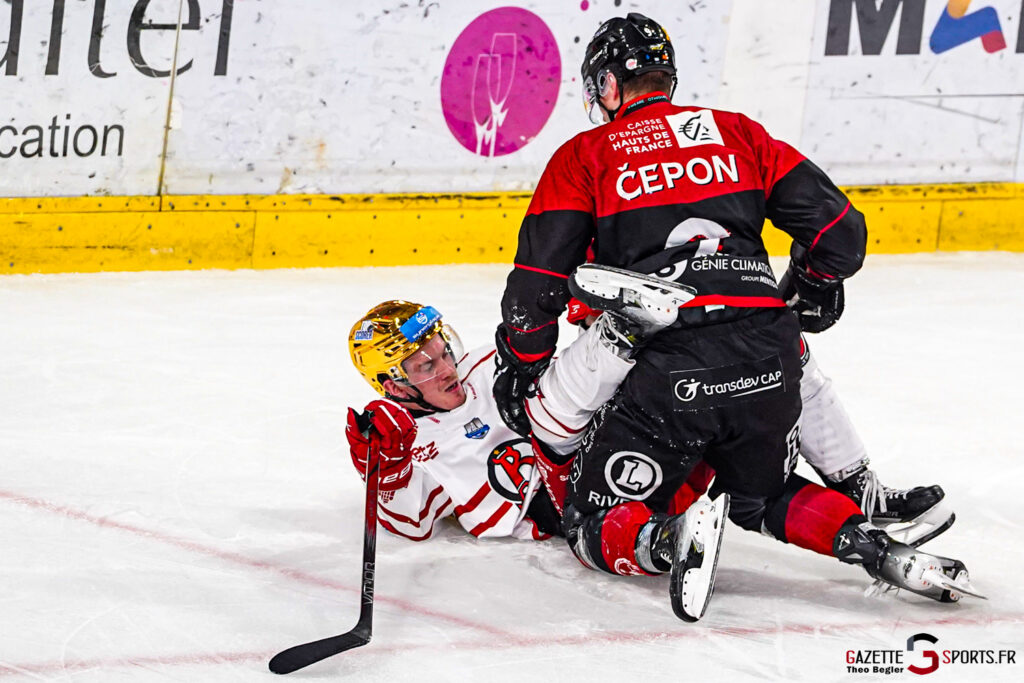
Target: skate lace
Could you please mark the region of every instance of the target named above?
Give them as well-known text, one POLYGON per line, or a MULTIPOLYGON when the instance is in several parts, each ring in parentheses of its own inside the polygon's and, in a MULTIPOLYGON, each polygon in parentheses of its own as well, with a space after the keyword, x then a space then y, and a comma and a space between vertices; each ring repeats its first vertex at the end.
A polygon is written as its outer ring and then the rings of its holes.
POLYGON ((634 348, 635 344, 631 338, 620 330, 617 323, 620 323, 621 319, 615 320, 615 314, 608 312, 604 312, 595 323, 595 325, 601 325, 601 334, 612 343, 623 348, 634 348))
POLYGON ((883 513, 887 512, 884 487, 879 481, 874 471, 870 470, 866 470, 860 477, 860 483, 862 486, 861 507, 870 523, 871 519, 877 503, 879 512, 883 513))
POLYGON ((861 507, 870 522, 877 503, 879 513, 887 513, 887 499, 901 498, 906 499, 910 491, 909 489, 899 490, 888 487, 882 484, 873 470, 866 470, 860 477, 860 483, 863 489, 861 500, 861 507))
MULTIPOLYGON (((598 353, 597 348, 601 343, 600 339, 602 335, 598 334, 591 337, 590 342, 584 345, 584 353, 583 358, 585 367, 592 372, 598 370, 598 353)), ((597 325, 600 318, 590 326, 585 328, 582 325, 579 330, 579 337, 583 338, 593 327, 597 325)))

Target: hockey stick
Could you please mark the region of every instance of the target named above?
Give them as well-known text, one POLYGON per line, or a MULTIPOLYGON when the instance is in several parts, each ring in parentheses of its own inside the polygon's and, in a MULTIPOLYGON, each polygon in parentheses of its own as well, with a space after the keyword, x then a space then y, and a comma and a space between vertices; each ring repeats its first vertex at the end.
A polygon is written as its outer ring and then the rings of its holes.
POLYGON ((377 435, 371 435, 368 456, 366 486, 364 539, 361 579, 362 587, 362 600, 359 618, 354 628, 343 634, 295 646, 278 653, 269 662, 269 670, 277 674, 287 674, 348 650, 365 645, 370 641, 372 633, 373 599, 375 570, 375 554, 377 523, 377 509, 379 474, 379 445, 377 435))

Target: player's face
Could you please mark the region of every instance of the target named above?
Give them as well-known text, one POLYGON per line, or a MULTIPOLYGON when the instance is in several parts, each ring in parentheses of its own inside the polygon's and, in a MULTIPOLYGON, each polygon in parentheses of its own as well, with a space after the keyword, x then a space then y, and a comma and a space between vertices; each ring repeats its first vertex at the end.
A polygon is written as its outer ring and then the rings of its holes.
POLYGON ((421 348, 403 362, 402 366, 412 386, 419 390, 426 402, 442 410, 450 410, 460 407, 466 400, 466 394, 458 375, 457 361, 447 341, 442 334, 436 334, 421 348))

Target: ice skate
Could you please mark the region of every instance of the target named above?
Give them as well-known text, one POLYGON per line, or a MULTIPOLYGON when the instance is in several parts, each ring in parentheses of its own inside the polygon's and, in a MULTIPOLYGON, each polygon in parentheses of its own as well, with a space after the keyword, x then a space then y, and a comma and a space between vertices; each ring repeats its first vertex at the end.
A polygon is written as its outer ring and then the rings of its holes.
POLYGON ((679 307, 692 300, 697 293, 693 288, 651 276, 596 264, 585 264, 578 267, 567 283, 572 295, 591 308, 615 313, 629 321, 635 329, 630 333, 639 339, 648 337, 677 321, 679 307))
POLYGON ((894 540, 883 531, 867 523, 848 525, 837 534, 834 546, 836 556, 843 562, 861 564, 877 582, 866 593, 871 594, 879 591, 883 584, 894 588, 907 590, 941 602, 956 602, 964 595, 985 599, 972 585, 965 565, 958 560, 928 554, 906 544, 894 540))
POLYGON ((916 547, 934 538, 951 527, 955 520, 955 514, 944 501, 944 491, 939 485, 921 486, 903 490, 887 487, 880 482, 875 472, 868 468, 866 460, 853 467, 825 477, 827 485, 857 502, 871 523, 882 528, 895 540, 916 547))
POLYGON ((663 559, 671 561, 670 580, 670 596, 674 614, 684 621, 695 622, 704 615, 712 595, 722 537, 729 507, 729 495, 723 493, 714 501, 703 499, 697 501, 683 514, 668 518, 659 532, 653 551, 663 559))
POLYGON ((645 344, 648 338, 642 331, 640 326, 619 313, 611 311, 601 313, 591 327, 597 331, 599 342, 621 358, 627 359, 632 358, 637 350, 645 344))

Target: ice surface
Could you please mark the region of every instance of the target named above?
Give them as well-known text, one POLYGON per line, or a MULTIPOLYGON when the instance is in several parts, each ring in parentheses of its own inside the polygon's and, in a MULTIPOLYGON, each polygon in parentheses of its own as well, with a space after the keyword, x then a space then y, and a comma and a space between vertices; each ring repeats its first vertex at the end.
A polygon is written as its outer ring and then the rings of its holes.
MULTIPOLYGON (((381 299, 399 297, 435 304, 471 346, 491 341, 507 267, 498 265, 402 268, 23 276, 0 279, 0 680, 89 681, 270 681, 265 662, 284 647, 345 631, 356 622, 362 516, 362 485, 349 461, 342 428, 345 406, 360 405, 373 396, 349 364, 345 337, 354 319, 381 299)), ((450 525, 421 545, 380 532, 374 638, 371 644, 291 675, 292 679, 394 681, 836 680, 879 677, 847 675, 847 650, 905 650, 907 638, 923 631, 938 637, 937 649, 1024 649, 1024 609, 1021 588, 1024 451, 1020 443, 1021 387, 1024 382, 1024 255, 986 253, 872 257, 847 288, 847 313, 837 327, 811 340, 820 365, 832 376, 886 484, 943 484, 959 518, 955 526, 927 548, 963 559, 990 600, 944 605, 911 595, 864 598, 864 572, 731 526, 726 533, 716 593, 704 621, 692 626, 672 617, 665 579, 610 577, 583 569, 560 542, 476 541, 450 525)), ((937 675, 947 680, 1021 680, 1021 666, 941 664, 937 675)), ((918 653, 903 653, 904 663, 927 663, 918 653)))

